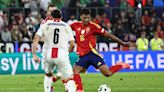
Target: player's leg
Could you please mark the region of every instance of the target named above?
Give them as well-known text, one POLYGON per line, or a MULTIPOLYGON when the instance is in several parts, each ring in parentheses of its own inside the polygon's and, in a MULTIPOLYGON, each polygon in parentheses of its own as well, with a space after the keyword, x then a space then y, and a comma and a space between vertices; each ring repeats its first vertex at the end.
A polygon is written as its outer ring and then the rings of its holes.
MULTIPOLYGON (((122 69, 129 69, 130 67, 131 66, 126 63, 120 62, 119 61, 116 65, 112 66, 108 69, 107 65, 105 64, 102 65, 98 67, 103 75, 107 77, 109 77, 115 73, 116 72, 117 72, 122 69)), ((104 62, 103 60, 102 62, 104 62)))
POLYGON ((87 54, 87 55, 80 57, 79 58, 78 63, 77 61, 74 67, 73 66, 74 78, 75 82, 77 86, 77 92, 84 92, 82 84, 82 81, 80 76, 80 72, 82 72, 86 70, 89 66, 90 65, 89 62, 89 55, 91 54, 87 54))
POLYGON ((104 76, 109 77, 116 72, 117 72, 122 69, 129 68, 131 67, 127 64, 122 62, 117 63, 116 65, 112 66, 109 68, 108 67, 105 63, 102 57, 96 53, 95 54, 93 51, 92 56, 91 62, 93 66, 99 69, 100 69, 100 71, 104 76))
POLYGON ((67 92, 76 92, 76 87, 73 76, 73 70, 71 65, 69 61, 70 60, 66 58, 62 58, 62 60, 61 58, 59 62, 56 62, 57 66, 57 70, 61 72, 62 74, 61 78, 64 84, 66 91, 67 92))
POLYGON ((81 92, 79 91, 83 92, 83 90, 82 81, 80 76, 80 72, 84 70, 84 68, 78 65, 75 65, 73 68, 74 76, 74 80, 77 86, 77 92, 81 92))
POLYGON ((60 79, 60 78, 62 75, 61 71, 58 71, 57 69, 57 74, 52 77, 53 82, 55 82, 60 79))
POLYGON ((53 73, 52 73, 54 65, 53 64, 53 63, 48 62, 44 62, 45 66, 45 74, 46 72, 44 79, 44 92, 53 92, 53 85, 52 87, 53 80, 52 82, 53 73))

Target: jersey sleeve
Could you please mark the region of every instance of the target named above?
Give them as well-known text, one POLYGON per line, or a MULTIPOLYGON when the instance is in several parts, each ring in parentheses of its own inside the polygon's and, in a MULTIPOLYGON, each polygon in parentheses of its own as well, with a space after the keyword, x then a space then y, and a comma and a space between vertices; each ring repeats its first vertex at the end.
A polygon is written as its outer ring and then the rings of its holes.
POLYGON ((70 26, 68 24, 67 28, 68 32, 68 39, 69 41, 74 40, 73 32, 70 26))
POLYGON ((93 25, 95 29, 94 33, 97 34, 104 35, 106 31, 105 31, 104 27, 103 29, 100 25, 94 23, 93 25))
POLYGON ((72 31, 75 31, 75 27, 77 26, 75 26, 76 24, 77 23, 73 23, 69 26, 72 28, 72 31))
POLYGON ((41 37, 43 36, 43 32, 45 29, 46 25, 45 24, 41 24, 39 28, 36 33, 38 35, 41 37))

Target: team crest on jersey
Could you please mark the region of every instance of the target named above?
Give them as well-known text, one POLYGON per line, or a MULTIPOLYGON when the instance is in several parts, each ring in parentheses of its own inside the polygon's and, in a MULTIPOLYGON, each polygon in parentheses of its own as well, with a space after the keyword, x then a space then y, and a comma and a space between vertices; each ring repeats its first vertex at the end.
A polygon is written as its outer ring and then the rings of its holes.
POLYGON ((90 27, 87 27, 86 29, 86 33, 89 33, 90 31, 90 27))
POLYGON ((81 34, 84 34, 85 32, 84 28, 82 31, 81 29, 81 34))
POLYGON ((85 39, 83 34, 81 35, 80 36, 80 41, 84 41, 85 39))

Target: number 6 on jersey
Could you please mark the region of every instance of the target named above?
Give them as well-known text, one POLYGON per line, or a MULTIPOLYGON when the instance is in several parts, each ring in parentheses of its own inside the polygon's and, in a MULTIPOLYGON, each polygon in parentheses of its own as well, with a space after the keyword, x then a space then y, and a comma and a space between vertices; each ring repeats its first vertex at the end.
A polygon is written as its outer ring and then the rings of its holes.
POLYGON ((54 39, 53 40, 54 44, 57 44, 59 40, 59 29, 57 28, 55 29, 54 30, 54 39))

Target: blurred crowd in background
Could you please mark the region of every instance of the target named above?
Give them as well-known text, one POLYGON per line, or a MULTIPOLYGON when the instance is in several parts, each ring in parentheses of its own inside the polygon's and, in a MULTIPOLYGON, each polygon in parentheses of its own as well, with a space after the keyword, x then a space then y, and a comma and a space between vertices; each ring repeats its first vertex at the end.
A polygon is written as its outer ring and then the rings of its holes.
MULTIPOLYGON (((136 49, 136 44, 139 45, 143 41, 138 41, 140 37, 144 34, 143 38, 147 39, 148 45, 152 43, 151 39, 152 40, 155 36, 160 39, 159 44, 161 45, 161 49, 163 49, 164 37, 164 7, 163 5, 159 7, 155 6, 154 7, 154 2, 158 0, 1 0, 0 3, 0 41, 3 42, 12 42, 16 41, 21 42, 27 42, 32 41, 33 37, 35 33, 39 27, 41 22, 46 18, 46 11, 48 6, 53 4, 54 5, 58 8, 62 10, 63 14, 63 20, 70 24, 76 21, 79 21, 79 12, 80 8, 90 8, 92 12, 91 17, 92 15, 92 21, 100 25, 104 28, 109 32, 115 35, 121 39, 125 41, 130 41, 134 43, 130 49, 132 50, 136 49)), ((98 38, 98 42, 108 42, 111 41, 107 39, 100 36, 98 38)), ((144 40, 143 43, 147 44, 144 40)), ((152 41, 154 42, 159 42, 157 41, 152 41)))

